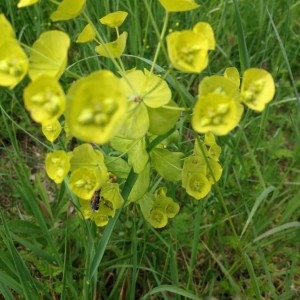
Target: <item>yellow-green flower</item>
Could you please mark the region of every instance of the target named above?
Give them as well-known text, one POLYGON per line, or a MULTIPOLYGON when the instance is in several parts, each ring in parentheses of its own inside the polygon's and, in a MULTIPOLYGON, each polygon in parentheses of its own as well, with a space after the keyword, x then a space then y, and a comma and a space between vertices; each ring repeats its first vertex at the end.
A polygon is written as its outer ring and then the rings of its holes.
POLYGON ((121 26, 128 14, 127 12, 121 11, 115 11, 117 12, 110 13, 103 17, 99 20, 102 24, 106 25, 112 28, 115 28, 121 26))
POLYGON ((150 212, 147 221, 155 228, 162 228, 166 226, 168 222, 168 217, 166 213, 160 209, 158 208, 153 208, 150 212))
POLYGON ((120 193, 118 183, 105 183, 99 190, 95 191, 91 199, 80 199, 80 205, 81 205, 80 209, 85 219, 90 219, 95 222, 97 226, 105 226, 109 219, 107 217, 114 216, 116 209, 122 207, 123 199, 120 193))
POLYGON ((84 43, 92 41, 95 38, 96 34, 93 28, 90 24, 87 24, 79 35, 76 40, 76 43, 84 43))
POLYGON ((23 96, 26 109, 30 112, 31 118, 35 121, 39 123, 49 123, 58 118, 62 115, 65 109, 65 96, 63 91, 57 80, 53 78, 46 75, 42 75, 35 80, 30 83, 24 90, 24 94, 23 96))
POLYGON ((241 90, 241 94, 243 103, 251 109, 260 112, 264 110, 266 104, 270 102, 273 98, 275 93, 275 84, 273 78, 270 73, 262 69, 252 68, 245 71, 243 75, 241 90))
POLYGON ((91 208, 91 206, 90 201, 87 201, 83 199, 79 199, 80 205, 80 211, 81 211, 84 218, 85 219, 90 219, 95 222, 95 223, 98 227, 102 227, 108 224, 109 219, 108 215, 101 214, 99 211, 93 211, 91 208))
POLYGON ((47 175, 57 184, 62 182, 68 173, 70 169, 69 155, 64 151, 60 150, 58 150, 53 152, 46 155, 46 163, 45 161, 46 171, 47 175))
POLYGON ((72 172, 84 166, 95 170, 95 173, 97 178, 97 182, 99 187, 103 185, 108 179, 108 172, 106 166, 104 162, 104 157, 102 153, 98 150, 94 149, 91 144, 85 143, 76 147, 72 152, 72 156, 70 161, 71 167, 71 172, 72 172))
POLYGON ((86 0, 63 0, 59 5, 57 9, 50 15, 50 19, 55 22, 56 21, 70 20, 78 16, 82 11, 85 4, 86 0))
POLYGON ((26 7, 32 5, 37 4, 35 3, 39 2, 39 0, 20 0, 17 5, 18 8, 26 7))
POLYGON ((211 188, 211 184, 210 182, 205 175, 200 173, 193 172, 189 174, 188 173, 187 179, 186 192, 191 196, 197 200, 199 200, 203 198, 210 192, 211 188))
POLYGON ((71 172, 71 174, 69 182, 69 186, 72 192, 80 198, 85 199, 91 199, 94 193, 99 187, 99 185, 96 172, 94 168, 85 167, 81 167, 71 172))
POLYGON ((240 120, 243 112, 243 106, 237 101, 233 98, 226 95, 216 93, 213 93, 202 96, 200 96, 195 105, 192 117, 192 126, 194 130, 200 133, 206 133, 210 131, 216 135, 225 135, 229 132, 236 127, 240 120))
POLYGON ((16 40, 12 38, 6 38, 0 46, 0 86, 8 87, 12 89, 23 79, 26 74, 28 70, 28 59, 25 53, 16 40))
POLYGON ((102 144, 108 142, 122 124, 127 110, 127 103, 123 89, 123 85, 120 79, 116 77, 113 73, 107 70, 103 70, 92 73, 88 76, 77 81, 70 89, 68 95, 69 99, 66 114, 66 118, 70 128, 71 135, 84 141, 102 144))
POLYGON ((123 32, 115 41, 109 43, 101 44, 95 47, 95 51, 102 56, 111 58, 111 57, 115 58, 119 58, 121 56, 125 49, 127 37, 128 36, 127 32, 123 32))
POLYGON ((62 130, 62 128, 60 122, 56 119, 52 120, 52 121, 45 123, 42 124, 42 131, 46 138, 52 143, 55 141, 60 134, 62 130))
POLYGON ((203 174, 205 177, 207 173, 207 166, 205 158, 203 155, 191 155, 185 159, 184 162, 182 172, 182 187, 185 188, 187 187, 188 181, 190 174, 195 173, 203 174))
POLYGON ((0 41, 0 46, 6 39, 10 39, 10 38, 14 39, 15 37, 14 29, 12 27, 10 23, 6 18, 4 14, 0 14, 0 26, 1 30, 0 41))
POLYGON ((58 79, 63 73, 67 63, 67 55, 68 49, 70 45, 70 39, 68 35, 61 31, 53 30, 42 33, 36 42, 32 46, 29 59, 30 63, 29 68, 29 75, 32 81, 33 80, 40 76, 44 74, 58 79))
POLYGON ((159 1, 165 9, 166 11, 171 12, 179 12, 192 10, 199 7, 201 5, 196 4, 194 0, 159 0, 159 1))
POLYGON ((159 209, 166 214, 168 218, 174 218, 178 213, 180 209, 179 205, 175 202, 174 202, 172 198, 167 196, 166 193, 167 193, 167 189, 163 187, 161 187, 156 190, 154 194, 156 199, 154 202, 153 208, 157 208, 159 209))
POLYGON ((178 32, 173 32, 167 36, 167 41, 168 53, 172 66, 177 69, 184 72, 194 72, 198 73, 207 67, 208 63, 208 50, 214 49, 215 45, 215 41, 212 29, 208 23, 201 22, 194 26, 193 30, 185 30, 178 32))

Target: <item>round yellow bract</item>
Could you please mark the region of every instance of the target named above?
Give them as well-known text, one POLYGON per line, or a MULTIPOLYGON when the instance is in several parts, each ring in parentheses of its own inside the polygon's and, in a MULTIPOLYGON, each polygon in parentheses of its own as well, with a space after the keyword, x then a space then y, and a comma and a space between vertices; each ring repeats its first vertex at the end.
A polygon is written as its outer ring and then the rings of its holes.
POLYGON ((206 133, 210 131, 216 135, 225 135, 229 132, 236 127, 240 120, 243 112, 243 106, 239 102, 232 98, 228 96, 221 94, 217 94, 211 93, 211 94, 200 96, 196 103, 192 117, 192 126, 194 130, 200 133, 206 133))
POLYGON ((69 101, 67 106, 66 117, 70 129, 71 135, 84 141, 89 142, 93 142, 98 144, 102 144, 108 142, 121 126, 127 110, 127 102, 123 90, 121 81, 111 72, 106 70, 102 70, 93 73, 88 76, 77 81, 71 88, 68 93, 69 101))
POLYGON ((31 118, 35 121, 39 123, 49 123, 60 117, 63 113, 65 109, 65 96, 63 91, 56 79, 47 75, 42 75, 35 80, 30 83, 24 90, 23 98, 26 109, 30 112, 31 118))

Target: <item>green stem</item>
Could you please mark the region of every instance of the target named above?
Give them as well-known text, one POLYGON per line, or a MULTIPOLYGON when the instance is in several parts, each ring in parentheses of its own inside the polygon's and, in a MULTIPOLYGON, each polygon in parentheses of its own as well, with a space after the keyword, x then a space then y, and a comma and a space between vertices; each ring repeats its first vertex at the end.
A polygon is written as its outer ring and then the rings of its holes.
POLYGON ((155 54, 153 60, 152 65, 150 71, 150 73, 153 73, 154 68, 156 64, 156 62, 158 58, 159 53, 162 45, 163 39, 165 35, 167 28, 167 26, 169 18, 169 14, 167 11, 164 20, 163 26, 159 39, 158 45, 157 45, 155 54))

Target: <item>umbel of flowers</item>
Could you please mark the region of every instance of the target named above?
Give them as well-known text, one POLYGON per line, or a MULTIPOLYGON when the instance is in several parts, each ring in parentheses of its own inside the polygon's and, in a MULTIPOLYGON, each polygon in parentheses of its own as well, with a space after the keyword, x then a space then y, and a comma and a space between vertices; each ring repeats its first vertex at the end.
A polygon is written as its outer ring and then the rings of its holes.
MULTIPOLYGON (((57 184, 66 184, 78 200, 75 204, 81 217, 94 221, 97 226, 104 226, 121 206, 130 208, 129 203, 136 202, 145 219, 156 228, 164 227, 179 211, 179 202, 170 197, 165 186, 152 184, 153 173, 161 178, 160 182, 178 182, 190 197, 196 200, 204 199, 221 178, 222 168, 219 160, 221 151, 215 137, 228 134, 240 123, 245 106, 260 113, 274 97, 275 89, 273 78, 265 69, 249 68, 241 76, 236 68, 228 67, 223 74, 204 77, 199 84, 194 106, 185 108, 179 107, 166 79, 154 73, 155 58, 150 70, 133 68, 127 71, 122 62, 122 55, 125 51, 128 32, 118 32, 129 13, 121 11, 113 12, 100 18, 98 25, 93 24, 84 11, 86 0, 62 0, 50 17, 53 22, 73 19, 81 14, 86 21, 83 29, 77 36, 76 43, 96 42, 95 52, 102 57, 110 58, 118 70, 116 74, 109 70, 99 70, 77 79, 64 89, 58 81, 66 71, 67 57, 70 41, 68 34, 58 30, 52 30, 42 33, 30 48, 28 56, 16 39, 14 30, 4 15, 0 14, 0 86, 13 89, 27 74, 31 80, 23 92, 24 104, 34 122, 39 123, 46 138, 53 146, 53 151, 46 154, 45 167, 47 175, 57 184), (173 141, 178 139, 179 132, 177 128, 178 120, 190 122, 195 138, 193 152, 188 154, 174 150, 173 141), (111 40, 99 33, 96 26, 107 26, 116 32, 117 39, 111 40), (136 178, 124 200, 120 191, 135 172, 136 178), (68 151, 71 139, 76 139, 77 145, 68 151), (185 112, 185 119, 180 118, 185 112)), ((192 27, 170 33, 165 37, 169 67, 185 73, 199 73, 206 68, 209 62, 209 53, 215 49, 215 39, 213 30, 209 23, 199 22, 192 27)), ((158 0, 167 14, 191 10, 200 7, 192 0, 158 0)), ((38 3, 38 0, 22 0, 17 4, 20 8, 38 3)))

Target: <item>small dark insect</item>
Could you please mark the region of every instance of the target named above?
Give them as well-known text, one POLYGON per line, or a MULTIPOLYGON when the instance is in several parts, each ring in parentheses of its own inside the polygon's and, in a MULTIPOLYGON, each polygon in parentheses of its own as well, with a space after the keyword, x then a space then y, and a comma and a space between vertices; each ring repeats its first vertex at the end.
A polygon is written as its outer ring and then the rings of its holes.
POLYGON ((101 196, 101 190, 97 190, 99 191, 95 191, 91 199, 91 200, 90 204, 91 208, 92 211, 96 211, 98 210, 100 205, 100 201, 102 197, 101 196))

